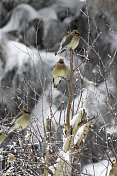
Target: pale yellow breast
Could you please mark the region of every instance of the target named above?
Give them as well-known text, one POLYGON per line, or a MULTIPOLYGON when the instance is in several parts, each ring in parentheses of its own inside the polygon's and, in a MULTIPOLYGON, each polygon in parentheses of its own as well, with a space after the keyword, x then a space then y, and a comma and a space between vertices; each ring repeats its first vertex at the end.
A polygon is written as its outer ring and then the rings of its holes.
POLYGON ((59 76, 59 77, 63 77, 66 78, 67 76, 67 67, 64 65, 60 66, 62 65, 57 65, 54 69, 52 74, 53 76, 53 78, 55 78, 59 76))
POLYGON ((79 42, 79 38, 80 37, 76 36, 75 37, 74 36, 72 40, 67 47, 73 49, 73 50, 78 46, 79 42))
POLYGON ((16 128, 21 127, 23 128, 21 129, 25 129, 28 125, 30 121, 30 116, 29 115, 25 115, 25 118, 24 115, 23 115, 18 119, 17 119, 14 127, 16 128))

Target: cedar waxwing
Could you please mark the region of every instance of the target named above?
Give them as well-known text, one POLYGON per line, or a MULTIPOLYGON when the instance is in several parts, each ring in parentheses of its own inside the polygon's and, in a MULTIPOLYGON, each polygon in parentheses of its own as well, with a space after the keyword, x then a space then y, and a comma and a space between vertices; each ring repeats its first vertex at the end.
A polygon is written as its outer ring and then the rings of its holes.
POLYGON ((11 162, 12 163, 16 160, 15 156, 11 153, 12 154, 9 154, 6 162, 7 168, 11 162))
POLYGON ((67 75, 67 68, 65 64, 63 59, 59 59, 59 60, 55 66, 54 66, 52 74, 53 78, 54 88, 56 89, 59 83, 64 79, 66 79, 67 75))
POLYGON ((6 138, 7 134, 4 133, 6 132, 2 132, 2 134, 0 136, 0 145, 2 143, 5 138, 6 138))
POLYGON ((30 120, 30 114, 28 110, 26 109, 22 109, 20 113, 19 114, 15 116, 15 120, 16 119, 13 125, 10 129, 8 133, 8 134, 12 132, 16 129, 20 131, 24 130, 29 124, 30 120))
POLYGON ((60 44, 60 47, 57 53, 55 53, 55 56, 58 54, 63 52, 67 49, 73 49, 73 50, 78 46, 80 38, 79 39, 79 34, 78 30, 73 30, 72 32, 65 36, 63 38, 60 44))

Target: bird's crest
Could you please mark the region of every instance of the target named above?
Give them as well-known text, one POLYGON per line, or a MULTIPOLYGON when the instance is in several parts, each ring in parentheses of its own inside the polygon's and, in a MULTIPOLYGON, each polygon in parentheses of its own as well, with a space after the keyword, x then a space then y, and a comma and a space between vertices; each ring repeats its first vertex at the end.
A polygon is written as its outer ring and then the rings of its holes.
POLYGON ((64 63, 64 61, 61 57, 61 59, 59 59, 59 63, 62 64, 64 63))
POLYGON ((30 113, 29 109, 25 109, 25 108, 21 110, 21 113, 30 114, 30 113))
POLYGON ((74 30, 73 32, 77 35, 79 36, 79 34, 78 30, 74 30))

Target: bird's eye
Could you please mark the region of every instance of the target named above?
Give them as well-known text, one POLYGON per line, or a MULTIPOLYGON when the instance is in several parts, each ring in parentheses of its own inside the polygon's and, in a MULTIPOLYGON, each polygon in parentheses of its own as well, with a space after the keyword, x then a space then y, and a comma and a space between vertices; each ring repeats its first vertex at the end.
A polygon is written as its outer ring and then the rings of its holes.
POLYGON ((79 37, 79 33, 77 32, 74 33, 77 34, 79 37))
POLYGON ((30 113, 29 110, 24 110, 26 109, 22 110, 25 112, 23 113, 29 114, 30 113))

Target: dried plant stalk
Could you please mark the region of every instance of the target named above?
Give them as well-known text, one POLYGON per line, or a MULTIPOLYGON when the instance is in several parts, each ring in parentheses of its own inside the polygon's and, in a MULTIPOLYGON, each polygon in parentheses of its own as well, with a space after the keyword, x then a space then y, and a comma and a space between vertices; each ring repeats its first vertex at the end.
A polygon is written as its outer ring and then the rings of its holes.
POLYGON ((83 132, 79 140, 74 147, 72 151, 74 152, 76 149, 81 149, 85 141, 88 134, 89 129, 92 123, 92 121, 91 121, 89 122, 88 122, 84 128, 83 132))
POLYGON ((73 71, 73 50, 71 50, 70 66, 70 75, 69 82, 68 86, 69 84, 69 89, 67 90, 69 90, 68 94, 69 92, 69 97, 67 111, 66 119, 66 123, 68 130, 68 134, 70 130, 70 114, 72 99, 72 85, 73 71))
MULTIPOLYGON (((49 163, 49 146, 50 148, 49 144, 50 142, 49 143, 50 138, 51 126, 51 120, 52 119, 48 118, 46 120, 46 154, 45 161, 46 161, 45 165, 48 169, 49 163)), ((48 176, 48 171, 45 167, 44 170, 44 176, 48 176)))
POLYGON ((73 145, 73 141, 75 137, 75 136, 79 129, 82 125, 86 124, 86 126, 85 126, 80 138, 77 143, 81 148, 82 146, 82 141, 84 142, 87 136, 89 129, 90 124, 91 126, 91 121, 96 117, 91 118, 88 120, 86 120, 86 113, 84 109, 82 110, 84 111, 81 110, 78 115, 75 121, 72 131, 71 130, 71 135, 66 136, 65 143, 63 145, 63 150, 61 154, 60 152, 60 158, 59 156, 58 163, 56 169, 56 174, 54 175, 59 176, 60 176, 64 175, 64 171, 66 175, 66 171, 68 176, 69 174, 70 176, 71 168, 71 162, 73 158, 70 160, 71 156, 70 158, 72 152, 73 152, 74 149, 74 152, 76 148, 75 148, 76 146, 73 147, 73 150, 71 148, 72 143, 73 145), (67 157, 67 161, 66 159, 67 157))
POLYGON ((82 111, 80 111, 75 123, 74 122, 74 126, 72 130, 72 135, 67 136, 65 144, 64 143, 63 148, 64 152, 67 152, 70 148, 75 136, 77 132, 80 127, 79 125, 81 121, 84 116, 84 112, 82 115, 82 111))

